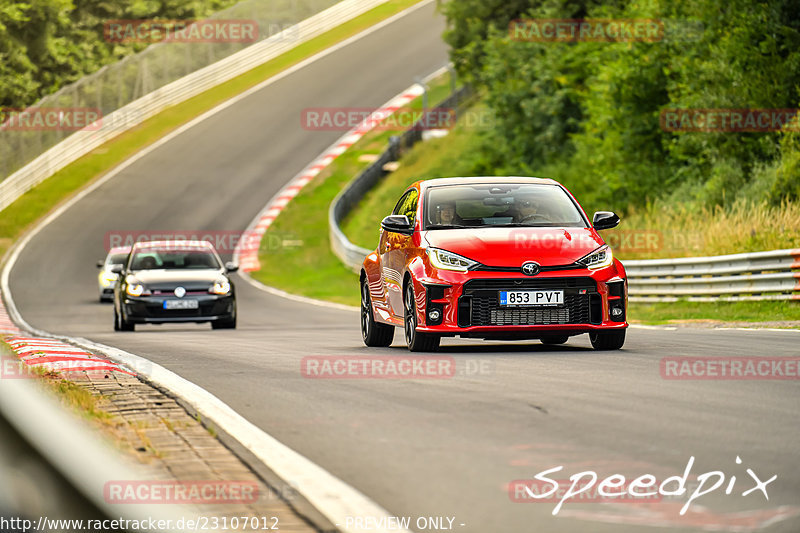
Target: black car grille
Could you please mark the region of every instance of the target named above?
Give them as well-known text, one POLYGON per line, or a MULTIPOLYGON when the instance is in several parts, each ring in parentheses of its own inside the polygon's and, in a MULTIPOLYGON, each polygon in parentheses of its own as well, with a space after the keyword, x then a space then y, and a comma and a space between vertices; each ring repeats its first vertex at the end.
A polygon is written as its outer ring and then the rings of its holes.
POLYGON ((459 303, 459 326, 468 326, 537 325, 562 324, 583 324, 590 323, 590 299, 597 289, 596 284, 591 278, 581 277, 570 278, 486 279, 469 281, 465 284, 459 303), (564 305, 556 307, 504 307, 499 305, 498 290, 538 290, 540 289, 555 290, 564 290, 564 305))
POLYGON ((222 315, 230 312, 229 306, 232 301, 232 298, 223 298, 199 303, 198 309, 164 309, 160 302, 149 303, 143 302, 135 302, 128 305, 128 315, 144 318, 155 319, 167 318, 172 319, 222 315))

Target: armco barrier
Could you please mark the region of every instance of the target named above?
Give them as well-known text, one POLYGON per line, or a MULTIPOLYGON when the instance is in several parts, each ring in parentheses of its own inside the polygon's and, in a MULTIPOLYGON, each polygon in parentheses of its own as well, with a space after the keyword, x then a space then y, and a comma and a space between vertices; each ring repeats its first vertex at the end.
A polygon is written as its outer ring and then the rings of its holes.
MULTIPOLYGON (((388 172, 383 167, 388 163, 397 160, 402 151, 412 146, 422 139, 423 127, 414 126, 401 135, 393 138, 388 148, 367 168, 363 171, 344 188, 331 203, 329 210, 329 232, 332 251, 351 269, 358 272, 365 256, 371 251, 355 245, 349 241, 338 226, 344 218, 358 203, 364 195, 378 183, 388 172)), ((458 116, 461 105, 473 93, 468 85, 456 90, 434 109, 454 109, 458 116)))
POLYGON ((66 166, 113 138, 169 107, 193 97, 213 87, 230 80, 331 29, 385 2, 385 0, 344 0, 335 5, 299 23, 295 26, 160 88, 104 117, 100 129, 78 131, 45 152, 0 183, 0 212, 23 194, 66 166), (289 32, 293 39, 285 39, 283 34, 289 32))
MULTIPOLYGON (((103 498, 104 484, 111 479, 134 481, 152 479, 152 474, 140 467, 134 470, 116 451, 97 438, 95 429, 75 416, 29 379, 2 379, 0 386, 0 471, 0 516, 8 523, 12 518, 30 520, 33 524, 26 528, 21 525, 3 526, 2 531, 51 531, 56 530, 77 531, 82 528, 49 523, 59 520, 96 520, 111 519, 134 520, 141 524, 171 520, 171 526, 157 531, 161 533, 177 533, 182 530, 173 527, 181 517, 193 517, 196 511, 182 506, 155 506, 143 504, 114 505, 103 498)), ((143 524, 140 531, 156 531, 143 524)), ((123 531, 120 527, 110 531, 123 531)))
POLYGON ((708 257, 624 261, 629 281, 629 293, 631 301, 673 301, 684 299, 693 301, 738 300, 800 300, 800 249, 779 250, 708 257))

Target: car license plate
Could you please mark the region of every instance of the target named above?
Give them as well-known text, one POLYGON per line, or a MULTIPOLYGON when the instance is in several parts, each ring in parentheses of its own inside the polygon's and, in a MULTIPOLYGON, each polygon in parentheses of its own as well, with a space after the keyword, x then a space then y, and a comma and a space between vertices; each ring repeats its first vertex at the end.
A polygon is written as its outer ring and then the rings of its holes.
POLYGON ((163 303, 163 308, 167 310, 177 310, 194 309, 198 309, 199 305, 197 300, 191 299, 185 300, 165 300, 163 303))
POLYGON ((528 290, 526 291, 499 291, 500 306, 557 306, 564 305, 564 290, 528 290))

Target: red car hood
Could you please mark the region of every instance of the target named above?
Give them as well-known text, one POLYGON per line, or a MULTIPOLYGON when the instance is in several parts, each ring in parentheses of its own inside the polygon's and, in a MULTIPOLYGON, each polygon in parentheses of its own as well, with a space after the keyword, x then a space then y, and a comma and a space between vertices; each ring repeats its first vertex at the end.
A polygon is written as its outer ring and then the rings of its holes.
POLYGON ((550 227, 520 228, 498 228, 485 227, 469 229, 432 230, 425 232, 424 237, 430 246, 450 251, 489 266, 519 266, 526 261, 535 261, 544 266, 562 265, 570 264, 605 244, 593 228, 554 228, 550 227))

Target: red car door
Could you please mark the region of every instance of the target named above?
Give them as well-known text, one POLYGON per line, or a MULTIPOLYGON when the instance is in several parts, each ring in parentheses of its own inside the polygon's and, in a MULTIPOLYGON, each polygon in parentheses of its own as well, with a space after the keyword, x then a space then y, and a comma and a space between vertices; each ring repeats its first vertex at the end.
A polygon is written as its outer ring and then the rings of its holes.
MULTIPOLYGON (((407 249, 412 246, 412 236, 383 230, 379 247, 379 252, 381 256, 381 274, 389 305, 391 314, 401 320, 404 314, 403 299, 403 278, 407 257, 407 249)), ((403 215, 407 216, 413 228, 415 223, 418 195, 418 191, 413 187, 401 197, 392 213, 394 215, 403 215)))

